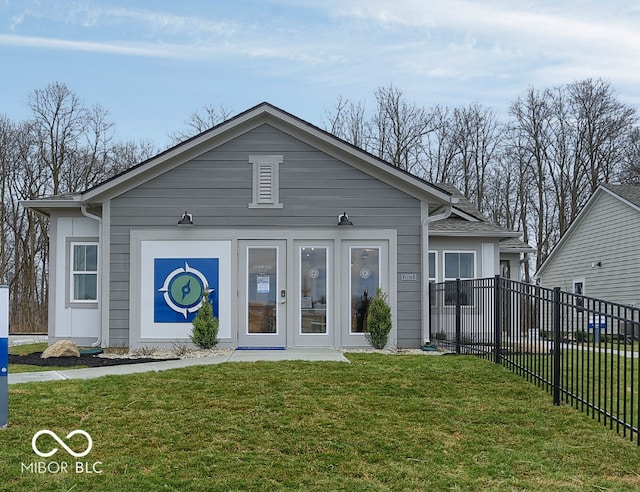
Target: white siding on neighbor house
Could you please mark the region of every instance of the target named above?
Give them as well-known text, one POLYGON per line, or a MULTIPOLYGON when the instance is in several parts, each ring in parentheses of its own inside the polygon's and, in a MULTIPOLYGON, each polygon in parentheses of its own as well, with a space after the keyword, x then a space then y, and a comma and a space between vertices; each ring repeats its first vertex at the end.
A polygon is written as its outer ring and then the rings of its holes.
MULTIPOLYGON (((339 213, 346 211, 357 229, 397 229, 397 273, 420 273, 421 209, 419 200, 365 173, 270 125, 264 124, 196 158, 113 199, 111 203, 110 256, 111 262, 109 326, 111 345, 127 344, 129 340, 129 287, 130 230, 142 228, 175 227, 180 215, 187 209, 192 215, 197 228, 245 228, 249 231, 254 228, 284 228, 299 227, 304 230, 332 227, 336 228, 339 213), (282 208, 251 208, 253 173, 249 155, 282 155, 282 162, 279 166, 279 198, 282 208)), ((398 282, 397 303, 398 346, 419 346, 421 330, 421 284, 419 274, 416 282, 398 282)))
POLYGON ((558 287, 569 292, 573 292, 573 280, 584 277, 584 295, 626 305, 630 304, 640 306, 640 249, 639 245, 640 223, 640 212, 606 192, 601 192, 582 213, 570 232, 541 273, 540 280, 541 285, 548 288, 558 287), (600 262, 602 266, 591 266, 600 262))
POLYGON ((444 281, 444 251, 471 252, 475 252, 474 278, 483 278, 492 277, 500 272, 499 267, 499 239, 492 240, 487 238, 461 237, 451 237, 433 236, 429 238, 429 250, 436 253, 437 275, 436 281, 440 282, 444 281))

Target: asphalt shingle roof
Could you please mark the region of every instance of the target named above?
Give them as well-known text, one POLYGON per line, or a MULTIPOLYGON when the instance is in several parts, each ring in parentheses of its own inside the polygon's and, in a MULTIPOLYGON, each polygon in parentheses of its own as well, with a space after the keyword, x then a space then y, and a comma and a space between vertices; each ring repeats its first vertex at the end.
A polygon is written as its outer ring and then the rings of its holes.
POLYGON ((640 186, 636 185, 620 184, 615 184, 607 183, 602 185, 603 187, 635 205, 640 207, 640 186))

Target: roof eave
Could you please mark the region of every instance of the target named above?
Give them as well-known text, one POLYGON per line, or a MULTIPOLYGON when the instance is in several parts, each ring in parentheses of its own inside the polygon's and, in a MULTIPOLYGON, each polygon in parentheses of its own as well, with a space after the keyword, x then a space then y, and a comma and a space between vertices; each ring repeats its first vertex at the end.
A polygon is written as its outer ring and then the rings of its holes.
POLYGON ((429 232, 429 236, 464 237, 481 237, 502 238, 506 238, 519 237, 520 233, 516 233, 507 231, 503 232, 493 232, 471 231, 456 231, 438 230, 434 231, 430 230, 429 232))

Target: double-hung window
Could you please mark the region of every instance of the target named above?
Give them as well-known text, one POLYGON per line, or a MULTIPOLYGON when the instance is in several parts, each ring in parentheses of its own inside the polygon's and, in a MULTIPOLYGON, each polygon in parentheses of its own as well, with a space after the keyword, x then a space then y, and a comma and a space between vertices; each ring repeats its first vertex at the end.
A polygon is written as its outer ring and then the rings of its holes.
POLYGON ((89 242, 71 242, 70 247, 71 261, 70 302, 75 303, 96 303, 98 299, 98 247, 97 243, 89 242))
MULTIPOLYGON (((455 279, 468 280, 475 278, 475 252, 467 252, 451 251, 449 252, 444 252, 444 280, 447 282, 445 292, 445 305, 455 305, 457 296, 455 279)), ((469 306, 473 305, 473 292, 471 286, 466 282, 462 282, 460 294, 460 305, 469 306)))

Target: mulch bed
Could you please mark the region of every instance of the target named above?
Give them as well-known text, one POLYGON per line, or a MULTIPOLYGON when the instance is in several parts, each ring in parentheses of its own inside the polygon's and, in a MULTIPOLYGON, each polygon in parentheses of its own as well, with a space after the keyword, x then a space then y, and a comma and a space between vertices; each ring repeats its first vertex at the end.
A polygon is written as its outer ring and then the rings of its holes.
POLYGON ((93 355, 82 355, 79 357, 54 357, 43 359, 41 357, 42 352, 36 352, 25 355, 21 355, 9 354, 9 364, 24 364, 38 366, 72 367, 77 366, 98 367, 151 362, 159 362, 167 360, 176 360, 177 358, 160 359, 154 358, 112 358, 100 357, 93 355))

